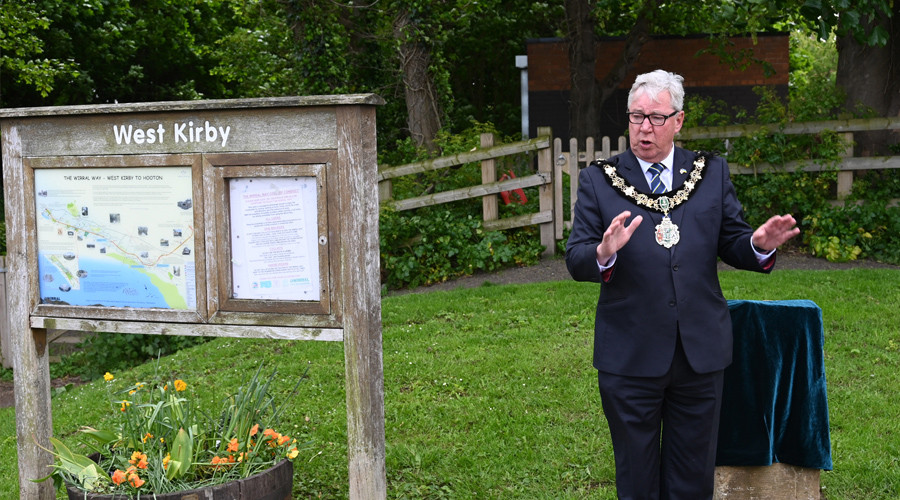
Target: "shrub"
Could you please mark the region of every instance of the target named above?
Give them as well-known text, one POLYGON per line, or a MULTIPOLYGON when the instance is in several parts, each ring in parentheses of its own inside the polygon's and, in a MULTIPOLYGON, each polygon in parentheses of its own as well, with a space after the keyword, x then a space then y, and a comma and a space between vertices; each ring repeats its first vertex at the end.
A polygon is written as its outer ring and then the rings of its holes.
POLYGON ((135 335, 115 333, 98 333, 88 337, 78 345, 78 349, 70 355, 65 357, 55 371, 78 376, 85 380, 92 380, 101 377, 106 370, 121 371, 145 363, 158 357, 174 353, 181 349, 207 342, 212 339, 205 337, 152 335, 135 335))
POLYGON ((459 276, 472 274, 478 271, 493 271, 509 265, 526 265, 536 263, 543 248, 539 243, 534 229, 525 228, 506 232, 484 230, 480 218, 472 215, 460 216, 447 209, 426 210, 413 214, 403 214, 384 207, 381 212, 380 225, 382 280, 387 288, 393 289, 438 283, 459 276))
MULTIPOLYGON (((533 264, 538 261, 543 250, 536 227, 528 227, 499 231, 486 231, 482 223, 482 203, 480 197, 446 204, 400 212, 383 205, 380 216, 380 238, 382 282, 386 288, 393 289, 437 283, 481 271, 494 271, 508 266, 533 264)), ((481 184, 481 170, 479 162, 394 179, 393 190, 395 199, 403 199, 481 184)), ((470 128, 457 135, 441 132, 436 142, 445 156, 470 151, 479 146, 481 133, 491 132, 500 137, 492 125, 473 122, 470 128)), ((394 165, 426 160, 429 156, 406 141, 383 155, 382 160, 389 158, 394 165)), ((497 172, 512 172, 515 176, 529 175, 532 169, 529 154, 497 159, 497 172)), ((515 203, 500 206, 500 218, 537 211, 537 188, 524 191, 529 203, 522 205, 515 203)), ((502 138, 497 141, 512 142, 502 138)))

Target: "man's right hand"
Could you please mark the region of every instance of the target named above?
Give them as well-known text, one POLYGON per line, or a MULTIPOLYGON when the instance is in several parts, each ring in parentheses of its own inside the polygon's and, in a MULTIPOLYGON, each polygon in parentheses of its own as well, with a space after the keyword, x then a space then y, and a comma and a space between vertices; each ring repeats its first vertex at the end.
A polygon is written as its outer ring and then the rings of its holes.
POLYGON ((625 222, 631 215, 631 211, 624 211, 614 218, 604 233, 601 243, 597 247, 597 261, 601 266, 605 266, 613 256, 623 247, 627 244, 634 232, 642 221, 642 216, 638 215, 626 227, 625 222))

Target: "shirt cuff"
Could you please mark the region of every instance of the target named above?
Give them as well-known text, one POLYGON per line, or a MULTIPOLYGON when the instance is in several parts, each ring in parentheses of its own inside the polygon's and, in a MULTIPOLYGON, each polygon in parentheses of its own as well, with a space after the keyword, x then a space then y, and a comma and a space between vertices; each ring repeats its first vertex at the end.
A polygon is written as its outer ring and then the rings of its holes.
POLYGON ((615 263, 617 258, 617 254, 613 254, 613 255, 605 265, 600 264, 598 260, 597 263, 600 273, 607 271, 613 267, 615 263))
POLYGON ((754 245, 751 237, 751 247, 759 263, 764 263, 769 260, 776 251, 776 249, 773 249, 767 252, 759 248, 754 245))

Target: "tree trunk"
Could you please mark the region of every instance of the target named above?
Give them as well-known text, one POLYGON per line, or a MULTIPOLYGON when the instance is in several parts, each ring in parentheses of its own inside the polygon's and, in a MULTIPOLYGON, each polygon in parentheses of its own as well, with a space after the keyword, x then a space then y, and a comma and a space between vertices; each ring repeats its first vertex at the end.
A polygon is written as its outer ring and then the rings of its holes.
POLYGON ((616 88, 621 84, 637 59, 643 47, 650 39, 653 12, 658 8, 659 0, 646 2, 645 8, 640 11, 639 16, 626 38, 622 54, 611 71, 604 77, 599 86, 601 96, 600 105, 611 97, 616 88))
POLYGON ((394 37, 399 42, 398 54, 407 110, 409 132, 416 145, 425 147, 429 152, 434 152, 436 148, 434 141, 440 128, 440 109, 433 81, 429 72, 430 54, 425 46, 408 33, 410 21, 406 12, 400 12, 394 23, 394 37))
MULTIPOLYGON (((888 43, 883 47, 874 47, 859 43, 850 35, 840 36, 837 41, 838 59, 836 83, 846 91, 847 99, 845 105, 848 111, 856 111, 861 106, 871 109, 879 116, 891 117, 900 116, 900 62, 897 58, 900 53, 900 2, 894 1, 892 8, 892 17, 882 16, 875 20, 863 21, 867 32, 877 24, 882 25, 889 33, 888 43)), ((888 146, 900 142, 900 134, 896 131, 854 133, 854 139, 857 144, 855 154, 859 156, 873 156, 890 154, 888 146)))
POLYGON ((587 137, 597 137, 600 132, 599 119, 601 102, 599 89, 595 80, 596 60, 596 40, 591 13, 593 5, 593 0, 566 0, 565 5, 568 34, 571 85, 569 101, 569 136, 583 141, 587 137))
POLYGON ((571 82, 569 109, 570 136, 582 140, 587 137, 600 137, 600 110, 627 76, 645 43, 650 40, 653 15, 661 0, 652 0, 645 3, 625 40, 624 48, 612 69, 599 80, 595 74, 596 68, 596 41, 592 16, 593 0, 566 0, 565 5, 567 21, 571 82))

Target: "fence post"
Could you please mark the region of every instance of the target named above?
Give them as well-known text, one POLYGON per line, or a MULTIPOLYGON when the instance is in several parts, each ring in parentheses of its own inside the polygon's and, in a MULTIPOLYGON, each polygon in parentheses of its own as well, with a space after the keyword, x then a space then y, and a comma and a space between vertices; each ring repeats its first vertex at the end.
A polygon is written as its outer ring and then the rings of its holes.
POLYGON ((585 166, 589 165, 596 158, 595 143, 595 139, 592 137, 587 137, 586 139, 584 157, 584 162, 585 166))
MULTIPOLYGON (((483 211, 483 219, 485 222, 499 220, 497 194, 490 194, 482 197, 483 211)), ((497 181, 496 170, 496 160, 493 158, 481 161, 482 184, 489 184, 497 181)), ((494 146, 494 135, 491 133, 482 133, 480 137, 480 146, 483 148, 494 146)))
MULTIPOLYGON (((554 207, 554 186, 552 152, 552 147, 548 147, 538 151, 538 173, 543 174, 548 177, 552 182, 539 186, 539 209, 541 212, 552 211, 554 207)), ((541 244, 544 245, 545 249, 542 255, 546 257, 555 255, 556 240, 555 238, 554 223, 552 219, 548 222, 540 224, 541 244)), ((552 131, 550 127, 539 127, 537 131, 538 137, 547 136, 552 137, 552 131)))
POLYGON ((7 307, 6 280, 6 256, 0 256, 0 361, 3 367, 7 369, 12 368, 12 359, 10 349, 10 332, 7 307))
POLYGON ((579 165, 578 142, 576 138, 570 138, 569 142, 568 163, 568 168, 570 179, 570 224, 574 220, 573 216, 574 212, 575 203, 577 199, 577 192, 579 184, 579 177, 580 169, 579 165))
MULTIPOLYGON (((552 154, 555 164, 559 171, 560 177, 564 174, 568 174, 569 164, 569 160, 566 153, 562 152, 562 140, 559 138, 554 138, 552 142, 553 150, 552 154)), ((559 200, 559 203, 563 203, 564 199, 563 191, 564 185, 562 181, 556 183, 554 190, 556 198, 559 200)), ((560 212, 560 217, 563 228, 567 227, 569 223, 565 219, 565 215, 560 212)), ((570 186, 577 183, 577 179, 570 179, 570 186)), ((558 239, 562 239, 562 234, 557 234, 558 239)))
MULTIPOLYGON (((837 185, 836 194, 838 200, 844 200, 851 193, 854 175, 854 171, 850 170, 840 170, 837 174, 837 185)), ((844 152, 840 154, 841 158, 853 158, 853 133, 851 132, 839 134, 842 140, 846 141, 848 145, 844 152)))

